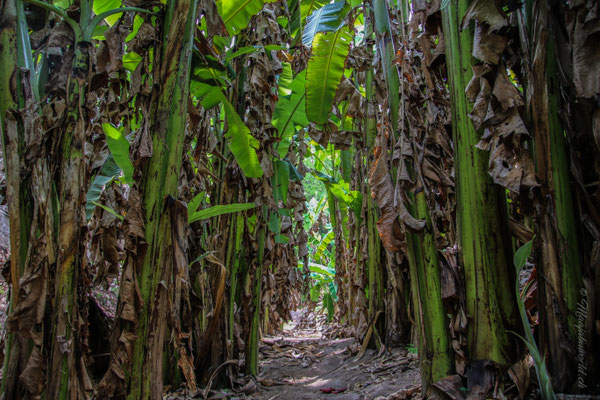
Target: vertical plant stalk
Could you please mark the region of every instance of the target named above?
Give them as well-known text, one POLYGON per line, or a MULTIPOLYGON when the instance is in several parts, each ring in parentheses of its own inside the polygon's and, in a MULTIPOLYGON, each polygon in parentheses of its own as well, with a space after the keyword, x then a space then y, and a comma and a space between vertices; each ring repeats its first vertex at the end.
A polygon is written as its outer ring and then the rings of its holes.
POLYGON ((532 30, 532 61, 530 89, 532 93, 531 100, 531 115, 534 131, 536 174, 541 185, 542 195, 540 199, 543 203, 537 214, 542 250, 542 268, 544 279, 540 282, 542 298, 540 325, 543 341, 543 347, 547 349, 549 365, 553 378, 553 382, 557 390, 565 390, 575 378, 573 373, 576 369, 577 362, 565 349, 563 342, 570 342, 577 337, 576 324, 576 313, 580 290, 582 283, 577 224, 578 218, 575 211, 570 180, 570 165, 567 153, 568 149, 559 115, 559 102, 558 71, 554 36, 551 30, 547 7, 543 7, 536 1, 527 1, 533 13, 529 19, 532 30))
POLYGON ((448 323, 442 300, 440 269, 437 250, 429 211, 423 190, 418 190, 415 196, 416 208, 416 218, 426 220, 425 229, 416 241, 417 247, 417 259, 422 261, 422 266, 417 263, 416 276, 411 276, 411 282, 415 282, 418 287, 413 286, 413 290, 416 290, 421 302, 421 322, 424 327, 424 346, 420 346, 422 382, 425 394, 429 384, 437 381, 452 373, 453 367, 453 360, 448 329, 448 323))
MULTIPOLYGON (((420 232, 406 231, 407 252, 410 268, 411 288, 413 295, 413 301, 417 316, 417 321, 423 393, 425 394, 430 384, 450 374, 453 369, 449 336, 444 308, 442 302, 439 266, 437 256, 437 251, 422 183, 416 189, 416 196, 412 193, 413 189, 404 188, 410 200, 409 210, 413 217, 425 221, 425 228, 420 232)), ((385 38, 391 34, 387 5, 384 0, 374 0, 374 7, 376 30, 380 38, 378 49, 381 53, 381 57, 388 87, 388 101, 391 112, 392 124, 395 140, 403 140, 398 131, 398 108, 400 101, 400 91, 397 67, 392 61, 394 57, 393 44, 385 38)), ((406 153, 404 161, 409 168, 412 182, 422 182, 415 171, 414 156, 406 153)), ((404 126, 404 116, 401 122, 404 126)), ((402 125, 402 132, 406 131, 402 125)))
POLYGON ((21 203, 20 199, 19 156, 19 131, 15 117, 7 115, 10 110, 16 110, 20 107, 18 98, 22 96, 22 90, 18 84, 17 59, 17 13, 15 0, 5 0, 0 15, 0 63, 2 70, 0 81, 0 131, 3 149, 4 160, 7 182, 7 200, 9 208, 11 267, 12 301, 14 305, 18 300, 20 268, 22 264, 21 255, 21 224, 20 211, 21 203))
MULTIPOLYGON (((376 39, 376 51, 380 54, 387 90, 387 97, 390 114, 391 130, 395 141, 398 136, 398 120, 400 99, 399 94, 400 87, 398 69, 394 62, 395 54, 393 39, 389 15, 389 8, 387 0, 373 0, 373 11, 371 20, 374 26, 368 28, 374 30, 376 39)), ((376 267, 375 260, 370 259, 368 272, 369 290, 369 315, 371 319, 377 312, 376 308, 380 307, 383 300, 383 282, 379 282, 382 278, 381 261, 376 267)), ((369 237, 376 232, 378 226, 374 212, 370 217, 372 218, 370 226, 369 237)), ((375 133, 377 129, 376 115, 372 115, 370 123, 369 128, 375 133)), ((371 144, 371 149, 375 144, 375 137, 370 137, 366 142, 371 144)), ((383 162, 388 163, 389 154, 382 154, 383 162)), ((395 175, 395 168, 392 168, 392 175, 395 175)), ((380 140, 388 140, 383 136, 380 140)), ((378 246, 374 242, 370 246, 378 246)), ((371 184, 368 191, 371 191, 371 184)), ((373 97, 374 93, 369 93, 373 97)))
MULTIPOLYGON (((368 256, 367 265, 367 270, 369 293, 368 316, 369 321, 373 320, 377 312, 384 309, 383 298, 383 263, 386 262, 382 259, 381 248, 381 244, 377 230, 377 214, 375 201, 369 196, 363 196, 367 206, 366 214, 367 234, 367 252, 368 256)), ((365 141, 367 152, 374 147, 377 134, 377 126, 376 113, 374 71, 370 68, 366 73, 365 90, 366 88, 366 136, 365 141)), ((367 28, 369 37, 373 32, 373 19, 368 17, 368 23, 367 28)), ((366 171, 371 170, 371 163, 366 156, 366 171)), ((367 181, 365 188, 367 193, 371 193, 371 187, 367 181)), ((365 4, 363 13, 368 10, 365 4)))
POLYGON ((457 210, 457 225, 460 261, 464 267, 466 290, 466 310, 470 320, 468 326, 468 359, 473 360, 491 360, 503 365, 509 361, 508 340, 505 328, 514 326, 516 321, 516 307, 512 298, 507 248, 504 242, 502 214, 499 202, 498 188, 494 186, 488 173, 488 155, 474 147, 479 138, 468 116, 470 108, 465 93, 466 84, 472 76, 471 63, 471 54, 473 35, 472 28, 458 29, 468 6, 468 0, 451 0, 447 7, 442 10, 443 31, 445 40, 452 109, 452 125, 454 140, 457 210))
POLYGON ((262 298, 262 279, 264 259, 264 252, 267 229, 266 224, 266 219, 267 211, 266 206, 263 205, 261 214, 257 218, 257 225, 260 224, 258 228, 257 249, 258 252, 256 261, 257 265, 255 270, 253 279, 250 281, 253 283, 251 300, 252 302, 252 317, 246 357, 246 370, 248 374, 256 376, 259 371, 259 358, 258 343, 260 338, 259 333, 261 318, 260 319, 262 298))
MULTIPOLYGON (((17 65, 17 6, 15 0, 6 0, 0 4, 0 67, 2 71, 0 75, 0 137, 4 159, 4 166, 6 174, 6 192, 8 208, 10 233, 10 261, 11 291, 12 297, 10 301, 9 316, 17 305, 19 297, 19 279, 22 274, 27 248, 27 238, 23 218, 23 209, 24 203, 20 173, 20 145, 23 141, 23 127, 10 111, 18 109, 23 97, 17 65)), ((24 343, 12 333, 7 336, 2 382, 2 391, 8 398, 12 396, 18 373, 16 365, 24 343)))
POLYGON ((50 379, 48 393, 49 398, 67 398, 71 396, 79 396, 92 389, 84 364, 77 350, 81 340, 79 336, 80 314, 78 295, 80 268, 83 257, 82 235, 81 228, 84 224, 83 202, 84 196, 81 189, 85 187, 85 162, 83 152, 86 134, 86 80, 89 63, 88 43, 76 42, 74 49, 74 56, 71 74, 71 84, 68 95, 68 103, 72 106, 67 113, 68 124, 62 139, 61 148, 60 183, 58 193, 60 204, 57 263, 53 302, 52 331, 53 339, 49 373, 50 379), (82 367, 81 375, 76 371, 82 367), (65 343, 68 347, 65 352, 65 343))
POLYGON ((193 38, 197 13, 197 0, 184 1, 169 1, 165 15, 162 48, 154 63, 155 73, 154 106, 152 110, 153 154, 145 168, 140 189, 144 208, 145 236, 147 247, 141 269, 137 276, 142 300, 142 308, 135 331, 136 339, 132 348, 133 360, 128 374, 129 382, 128 399, 157 399, 162 396, 163 378, 163 356, 167 327, 167 291, 162 282, 169 282, 174 264, 170 248, 171 226, 169 213, 165 209, 165 199, 169 196, 177 199, 179 178, 186 125, 193 38))
POLYGON ((44 234, 46 240, 45 251, 37 247, 31 263, 24 264, 29 251, 27 246, 31 219, 28 215, 26 202, 28 181, 20 182, 20 173, 28 168, 20 164, 25 148, 25 135, 35 134, 17 126, 16 118, 7 118, 7 106, 23 108, 24 118, 34 118, 33 108, 39 97, 23 6, 20 2, 8 1, 3 6, 3 17, 17 15, 18 31, 15 36, 15 25, 10 21, 2 31, 3 55, 14 59, 5 61, 9 69, 16 64, 29 71, 20 80, 16 70, 9 74, 12 89, 19 100, 10 105, 6 96, 2 95, 2 136, 9 139, 10 156, 6 163, 9 168, 8 180, 12 225, 18 221, 18 227, 11 225, 13 254, 12 273, 14 296, 12 307, 15 311, 7 323, 22 333, 17 341, 9 340, 10 353, 4 389, 7 397, 13 396, 10 387, 18 374, 25 390, 32 396, 38 396, 43 390, 49 398, 61 398, 84 396, 91 386, 84 360, 78 354, 85 329, 80 327, 79 292, 79 276, 82 254, 81 250, 82 202, 81 189, 84 185, 84 164, 83 149, 85 137, 85 81, 89 59, 87 43, 77 41, 74 46, 74 57, 67 92, 67 120, 60 139, 60 155, 51 161, 59 172, 56 188, 59 203, 45 204, 48 196, 54 196, 54 190, 47 187, 46 160, 38 159, 30 170, 35 183, 32 188, 35 201, 33 208, 42 221, 32 232, 44 234), (51 316, 46 316, 50 324, 49 330, 35 328, 35 335, 32 326, 43 323, 45 306, 40 307, 34 315, 26 309, 45 296, 47 285, 54 283, 54 292, 51 316), (16 82, 28 78, 32 92, 26 94, 16 82), (54 280, 47 280, 47 266, 56 262, 54 280), (39 380, 44 362, 48 364, 48 382, 39 380), (24 284, 32 286, 21 294, 19 278, 25 275, 29 275, 24 284), (45 335, 49 335, 49 350, 43 350, 45 335), (20 366, 13 362, 13 354, 22 359, 20 366), (21 309, 19 296, 23 296, 25 306, 21 309), (58 221, 52 222, 52 213, 57 213, 58 221), (34 339, 25 346, 25 336, 34 339), (16 368, 26 368, 21 373, 16 368), (10 42, 17 39, 19 45, 10 42), (10 31, 9 38, 3 35, 10 31), (57 241, 53 232, 58 232, 57 241), (17 187, 12 181, 19 182, 17 187))

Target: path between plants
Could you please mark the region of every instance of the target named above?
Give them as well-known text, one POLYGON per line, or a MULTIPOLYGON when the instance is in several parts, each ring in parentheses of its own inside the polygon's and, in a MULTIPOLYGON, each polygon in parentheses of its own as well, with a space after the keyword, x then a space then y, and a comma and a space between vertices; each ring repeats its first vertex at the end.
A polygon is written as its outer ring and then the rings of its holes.
POLYGON ((261 358, 261 372, 258 378, 258 391, 247 396, 252 399, 263 400, 341 399, 350 400, 369 399, 388 400, 416 398, 420 395, 420 385, 419 366, 415 355, 402 348, 374 350, 366 350, 359 360, 360 344, 355 338, 335 338, 337 329, 333 327, 325 328, 320 323, 316 326, 303 328, 296 315, 294 321, 279 335, 263 338, 260 348, 261 358))

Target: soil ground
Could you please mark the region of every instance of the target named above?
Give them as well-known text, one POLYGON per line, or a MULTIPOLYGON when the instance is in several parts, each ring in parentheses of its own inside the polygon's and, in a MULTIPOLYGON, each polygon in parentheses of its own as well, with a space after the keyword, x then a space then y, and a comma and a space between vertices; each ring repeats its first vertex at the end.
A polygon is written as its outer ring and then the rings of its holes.
POLYGON ((323 327, 319 329, 310 328, 300 329, 293 323, 278 336, 264 338, 260 349, 261 355, 261 375, 259 375, 260 390, 251 397, 255 399, 268 400, 340 399, 351 400, 368 399, 409 398, 413 394, 417 394, 420 388, 420 379, 416 356, 405 349, 394 349, 366 350, 360 359, 356 353, 360 353, 360 344, 353 338, 331 339, 326 336, 323 327))
POLYGON ((361 353, 361 345, 355 338, 339 338, 343 330, 334 324, 328 325, 323 323, 324 317, 303 311, 292 313, 294 318, 278 335, 263 337, 260 346, 260 372, 256 380, 245 377, 238 379, 238 384, 247 380, 247 384, 237 391, 225 390, 212 390, 207 394, 209 399, 299 400, 317 399, 344 400, 374 399, 379 400, 394 400, 416 398, 420 398, 420 379, 418 361, 415 354, 403 348, 373 350, 369 349, 361 353))

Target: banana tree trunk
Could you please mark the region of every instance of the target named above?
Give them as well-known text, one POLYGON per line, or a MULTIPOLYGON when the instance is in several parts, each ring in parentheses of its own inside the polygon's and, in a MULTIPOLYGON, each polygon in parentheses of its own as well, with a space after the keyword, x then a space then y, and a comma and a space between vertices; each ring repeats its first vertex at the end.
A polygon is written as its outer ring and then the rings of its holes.
MULTIPOLYGON (((413 232, 409 229, 406 230, 407 253, 410 269, 411 288, 418 329, 419 347, 423 393, 427 393, 428 385, 450 374, 453 369, 453 363, 446 317, 442 302, 440 276, 436 245, 429 215, 429 210, 424 196, 423 187, 419 184, 417 188, 408 188, 412 185, 407 182, 403 188, 410 200, 408 208, 413 218, 425 222, 425 227, 419 232, 413 232), (415 192, 417 196, 408 192, 415 192)), ((388 7, 385 0, 374 0, 375 24, 382 61, 388 88, 388 102, 390 107, 392 127, 396 141, 409 140, 397 132, 399 93, 404 90, 404 81, 400 87, 397 67, 392 61, 394 57, 394 48, 391 38, 391 28, 388 15, 388 7)), ((414 163, 415 155, 402 154, 402 162, 407 164, 411 177, 410 182, 422 182, 421 178, 417 177, 414 163)), ((401 120, 404 124, 404 114, 401 120)), ((398 171, 392 171, 393 176, 398 171)))
POLYGON ((511 280, 514 274, 509 262, 510 247, 506 240, 503 217, 501 209, 502 195, 488 174, 488 155, 474 147, 480 139, 468 116, 470 109, 465 93, 465 86, 472 76, 471 65, 471 54, 473 35, 472 28, 459 29, 468 6, 468 0, 451 0, 446 8, 442 8, 442 16, 452 107, 452 126, 454 137, 458 243, 459 247, 459 261, 464 267, 466 290, 466 310, 469 318, 467 347, 469 360, 491 360, 504 366, 509 362, 514 351, 509 351, 510 342, 505 329, 512 329, 516 322, 516 307, 513 301, 511 280))
POLYGON ((197 0, 168 1, 163 27, 161 46, 157 47, 153 66, 154 86, 150 104, 150 128, 153 152, 150 159, 145 163, 139 188, 134 185, 129 197, 130 208, 126 222, 129 226, 128 253, 122 276, 117 313, 117 328, 114 332, 110 368, 97 389, 98 393, 105 396, 126 396, 130 399, 162 399, 164 375, 177 379, 178 373, 166 373, 163 366, 177 364, 181 367, 189 386, 194 388, 195 378, 189 356, 184 353, 185 347, 178 343, 173 356, 165 352, 165 346, 170 345, 168 334, 170 328, 177 337, 180 315, 169 316, 169 304, 178 311, 180 290, 187 290, 181 270, 187 268, 178 234, 181 227, 181 206, 178 200, 178 186, 186 126, 192 49, 197 11, 197 0))
POLYGON ((256 265, 251 281, 252 295, 251 299, 252 303, 252 317, 246 355, 246 372, 251 375, 258 376, 259 368, 259 347, 260 331, 261 315, 262 293, 262 280, 264 265, 264 250, 267 231, 266 220, 267 209, 264 205, 261 214, 257 219, 258 230, 257 245, 258 254, 257 255, 256 265))
POLYGON ((577 337, 576 324, 577 305, 580 298, 582 283, 577 218, 572 194, 568 148, 559 114, 559 92, 555 42, 551 26, 548 8, 537 1, 528 1, 526 7, 531 13, 528 18, 533 40, 531 42, 532 74, 528 88, 531 92, 531 115, 533 123, 535 152, 536 172, 542 193, 540 197, 542 204, 537 210, 538 229, 542 248, 542 270, 544 279, 539 282, 540 298, 540 329, 543 347, 548 355, 549 368, 555 390, 564 391, 576 379, 577 361, 564 344, 572 342, 577 337))
MULTIPOLYGON (((26 182, 21 182, 20 173, 20 159, 22 152, 22 144, 24 139, 23 124, 12 115, 12 111, 24 106, 22 85, 13 85, 20 80, 17 62, 18 57, 17 34, 17 4, 15 0, 6 0, 0 3, 0 63, 2 70, 0 80, 0 138, 2 142, 7 186, 7 198, 10 233, 10 272, 12 292, 10 303, 9 316, 18 304, 19 298, 19 281, 23 273, 25 260, 28 247, 28 225, 26 215, 26 182)), ((18 367, 19 358, 23 357, 28 358, 30 352, 26 348, 26 342, 22 336, 9 333, 5 345, 6 351, 4 362, 2 385, 2 393, 6 393, 6 398, 12 398, 17 378, 24 366, 18 367)))
MULTIPOLYGON (((8 70, 17 59, 20 66, 29 70, 29 85, 27 91, 22 91, 20 85, 16 85, 17 73, 10 75, 18 101, 7 102, 7 97, 3 95, 2 128, 11 155, 7 160, 10 200, 13 249, 12 277, 14 294, 11 314, 7 323, 11 331, 17 331, 19 338, 15 341, 9 340, 9 356, 4 390, 6 398, 23 395, 38 396, 43 392, 50 398, 82 397, 92 389, 81 347, 87 330, 81 324, 86 314, 85 288, 79 277, 83 258, 81 229, 83 225, 82 200, 85 175, 83 150, 86 130, 86 78, 89 64, 88 43, 83 41, 81 35, 76 34, 69 82, 65 102, 67 106, 63 128, 52 130, 61 151, 53 159, 40 157, 24 165, 26 145, 39 134, 35 125, 25 128, 24 122, 37 117, 34 105, 39 99, 37 83, 33 69, 23 5, 19 2, 7 1, 2 4, 2 14, 10 19, 14 10, 21 13, 18 35, 14 35, 14 25, 10 21, 2 31, 3 52, 8 70), (21 126, 15 117, 8 117, 7 109, 19 105, 21 126), (42 240, 29 252, 27 245, 31 233, 42 240), (46 295, 47 291, 53 291, 50 314, 46 313, 46 295), (11 391, 18 373, 21 383, 19 391, 11 391), (28 171, 31 180, 20 181, 21 171, 28 171), (15 38, 19 39, 18 51, 11 50, 15 44, 9 43, 15 38), (47 374, 44 378, 43 363, 47 363, 47 374), (28 208, 33 210, 33 216, 28 216, 28 208), (44 327, 39 326, 45 319, 47 323, 44 327), (30 222, 35 223, 35 229, 29 226, 30 222), (57 171, 53 178, 50 171, 57 171), (48 273, 54 269, 54 277, 48 273)), ((83 5, 88 2, 82 2, 81 21, 86 19, 83 5)))

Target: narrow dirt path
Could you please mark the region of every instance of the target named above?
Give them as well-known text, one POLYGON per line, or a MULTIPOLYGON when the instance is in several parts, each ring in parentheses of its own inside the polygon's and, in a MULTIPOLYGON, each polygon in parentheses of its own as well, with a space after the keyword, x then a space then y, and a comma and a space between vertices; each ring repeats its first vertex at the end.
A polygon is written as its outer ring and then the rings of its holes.
POLYGON ((265 337, 261 344, 261 373, 258 378, 260 390, 248 397, 261 400, 342 399, 348 400, 369 399, 401 399, 416 398, 420 391, 420 380, 416 356, 402 348, 377 350, 367 350, 360 359, 356 359, 361 345, 353 338, 328 338, 331 328, 327 330, 320 324, 315 327, 302 328, 300 324, 293 323, 277 336, 265 337))

